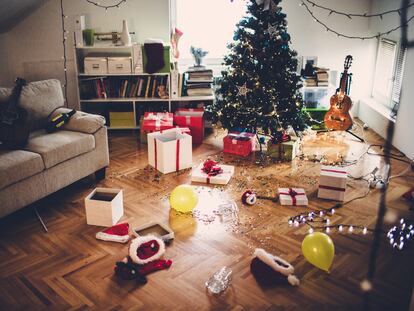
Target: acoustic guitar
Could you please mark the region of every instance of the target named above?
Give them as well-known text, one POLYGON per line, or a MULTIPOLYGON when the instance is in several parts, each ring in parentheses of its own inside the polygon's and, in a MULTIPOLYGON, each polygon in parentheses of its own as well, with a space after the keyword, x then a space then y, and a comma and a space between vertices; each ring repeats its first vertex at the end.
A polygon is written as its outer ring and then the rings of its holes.
POLYGON ((337 89, 335 94, 330 98, 330 107, 329 111, 325 114, 324 121, 326 128, 330 130, 346 131, 350 129, 353 125, 353 121, 351 116, 349 112, 352 106, 352 102, 350 97, 346 94, 346 90, 348 78, 348 70, 351 66, 353 59, 351 55, 347 55, 344 64, 344 71, 341 78, 340 85, 339 89, 337 89))
POLYGON ((23 86, 26 85, 26 81, 21 78, 17 78, 15 82, 15 87, 14 87, 7 103, 3 105, 0 105, 0 149, 20 149, 26 145, 30 131, 27 120, 27 112, 23 108, 19 107, 18 103, 23 86))

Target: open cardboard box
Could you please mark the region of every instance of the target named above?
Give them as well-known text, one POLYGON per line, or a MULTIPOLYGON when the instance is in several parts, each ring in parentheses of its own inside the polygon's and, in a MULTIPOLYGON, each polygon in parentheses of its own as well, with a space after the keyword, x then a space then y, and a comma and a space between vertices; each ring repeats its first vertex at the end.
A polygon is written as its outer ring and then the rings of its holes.
POLYGON ((121 189, 101 188, 95 188, 85 199, 86 220, 88 225, 92 225, 108 227, 115 225, 120 219, 123 215, 123 192, 121 189))

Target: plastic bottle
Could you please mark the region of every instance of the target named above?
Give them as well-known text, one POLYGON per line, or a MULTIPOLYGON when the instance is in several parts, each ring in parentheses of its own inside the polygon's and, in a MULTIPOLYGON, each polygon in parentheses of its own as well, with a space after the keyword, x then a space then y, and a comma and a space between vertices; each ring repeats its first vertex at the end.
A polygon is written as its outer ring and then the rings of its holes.
POLYGON ((208 290, 213 294, 219 294, 226 290, 227 289, 229 285, 231 280, 232 270, 226 266, 224 266, 213 275, 205 284, 208 290))

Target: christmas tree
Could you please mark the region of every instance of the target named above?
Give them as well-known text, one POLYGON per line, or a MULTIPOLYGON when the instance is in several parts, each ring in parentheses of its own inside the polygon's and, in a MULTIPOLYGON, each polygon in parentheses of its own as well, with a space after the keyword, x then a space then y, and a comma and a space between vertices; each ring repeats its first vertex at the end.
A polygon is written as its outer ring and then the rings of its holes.
POLYGON ((234 36, 234 43, 229 44, 230 53, 223 59, 227 69, 222 72, 222 76, 217 93, 216 101, 208 108, 214 123, 220 122, 223 128, 230 130, 241 130, 255 133, 259 132, 276 137, 290 125, 297 130, 302 130, 304 126, 301 111, 302 105, 300 77, 297 73, 297 53, 289 47, 290 41, 290 36, 287 31, 286 14, 282 13, 282 8, 278 6, 281 0, 252 0, 248 7, 248 13, 238 24, 234 36))

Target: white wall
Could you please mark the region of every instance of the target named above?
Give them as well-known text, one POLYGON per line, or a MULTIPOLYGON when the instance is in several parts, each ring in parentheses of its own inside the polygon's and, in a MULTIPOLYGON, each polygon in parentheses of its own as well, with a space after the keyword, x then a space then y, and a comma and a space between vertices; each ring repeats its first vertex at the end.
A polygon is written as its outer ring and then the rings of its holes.
MULTIPOLYGON (((395 126, 395 131, 393 141, 393 145, 404 153, 410 158, 414 158, 414 141, 412 137, 414 130, 414 123, 412 119, 414 115, 414 106, 411 101, 414 97, 414 90, 412 86, 414 75, 414 47, 407 51, 402 88, 402 93, 400 101, 400 106, 395 126)), ((388 120, 381 111, 380 106, 372 100, 362 100, 359 109, 359 117, 384 138, 388 120)), ((383 15, 383 19, 377 18, 371 20, 370 27, 374 32, 385 32, 399 25, 400 25, 400 18, 398 14, 383 15)), ((401 7, 401 1, 377 0, 373 0, 371 13, 376 13, 394 9, 401 7)), ((401 31, 396 31, 385 37, 398 42, 401 38, 401 31)), ((408 30, 408 40, 414 40, 414 22, 410 22, 408 30)), ((410 8, 407 13, 409 19, 414 13, 414 8, 410 8)), ((371 57, 375 58, 376 48, 371 57)), ((374 75, 374 70, 371 74, 374 75)))
MULTIPOLYGON (((15 76, 22 76, 30 81, 51 78, 59 78, 63 83, 62 37, 59 0, 50 0, 44 5, 38 9, 6 34, 0 36, 0 85, 7 85, 11 84, 15 76), (3 71, 3 67, 9 69, 3 71)), ((66 21, 69 33, 67 44, 69 88, 68 87, 69 106, 77 107, 76 91, 73 54, 73 41, 72 32, 74 28, 74 17, 78 14, 86 14, 87 27, 96 29, 96 31, 121 31, 123 18, 127 20, 130 31, 137 33, 133 37, 134 41, 143 42, 147 37, 160 38, 165 41, 169 41, 169 0, 163 0, 150 1, 144 0, 132 0, 123 5, 118 9, 111 9, 106 12, 102 9, 88 3, 84 0, 64 0, 65 13, 68 17, 66 21)))
MULTIPOLYGON (((318 56, 318 65, 327 67, 338 72, 338 74, 343 71, 343 65, 346 55, 351 54, 355 60, 349 72, 353 73, 353 78, 351 88, 351 97, 356 104, 358 99, 370 93, 371 84, 372 78, 370 73, 374 67, 374 59, 369 56, 373 55, 375 48, 371 41, 353 40, 341 38, 334 34, 326 31, 323 27, 313 20, 304 7, 299 6, 300 1, 292 1, 286 0, 281 2, 282 10, 287 14, 288 26, 288 30, 292 38, 293 48, 297 50, 299 55, 308 56, 318 56)), ((328 16, 328 12, 312 7, 311 9, 319 19, 338 32, 351 35, 372 35, 369 27, 369 23, 367 19, 354 19, 350 20, 346 17, 335 15, 328 16)), ((320 0, 316 3, 341 11, 350 12, 369 12, 371 3, 371 0, 320 0)))

